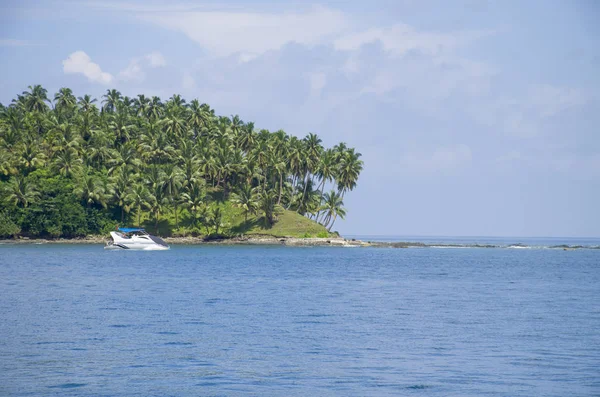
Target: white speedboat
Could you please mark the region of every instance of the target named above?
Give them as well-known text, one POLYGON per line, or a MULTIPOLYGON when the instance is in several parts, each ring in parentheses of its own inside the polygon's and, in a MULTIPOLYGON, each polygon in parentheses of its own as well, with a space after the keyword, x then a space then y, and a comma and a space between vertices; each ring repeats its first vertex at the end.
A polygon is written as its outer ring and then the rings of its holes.
POLYGON ((154 250, 167 250, 170 248, 168 244, 159 237, 149 235, 144 229, 136 228, 120 228, 116 231, 110 232, 111 240, 109 240, 104 248, 109 249, 154 250))

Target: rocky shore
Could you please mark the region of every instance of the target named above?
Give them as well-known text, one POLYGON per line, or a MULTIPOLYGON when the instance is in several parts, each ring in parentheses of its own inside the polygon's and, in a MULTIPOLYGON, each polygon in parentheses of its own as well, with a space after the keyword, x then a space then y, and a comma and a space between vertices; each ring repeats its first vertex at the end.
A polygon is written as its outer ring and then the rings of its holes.
MULTIPOLYGON (((166 237, 162 239, 171 246, 184 245, 273 245, 299 247, 315 247, 320 246, 353 248, 358 247, 401 248, 535 248, 517 244, 505 246, 481 244, 428 244, 420 242, 396 242, 364 241, 340 237, 322 238, 306 238, 282 237, 253 235, 228 238, 177 237, 166 237)), ((62 239, 34 239, 24 238, 0 240, 0 245, 17 244, 105 244, 109 239, 101 236, 88 236, 84 238, 62 239)), ((583 249, 600 249, 600 246, 578 246, 559 245, 546 247, 536 247, 542 248, 568 250, 583 249)))
MULTIPOLYGON (((352 239, 346 239, 341 237, 327 238, 305 238, 262 236, 240 236, 242 237, 205 239, 201 237, 167 237, 163 238, 169 245, 279 245, 301 247, 320 246, 343 247, 385 247, 394 248, 427 247, 422 243, 413 243, 399 242, 395 243, 383 242, 368 242, 352 239)), ((100 236, 89 236, 84 238, 62 239, 34 239, 24 238, 5 240, 0 240, 0 244, 105 244, 108 239, 100 236)))

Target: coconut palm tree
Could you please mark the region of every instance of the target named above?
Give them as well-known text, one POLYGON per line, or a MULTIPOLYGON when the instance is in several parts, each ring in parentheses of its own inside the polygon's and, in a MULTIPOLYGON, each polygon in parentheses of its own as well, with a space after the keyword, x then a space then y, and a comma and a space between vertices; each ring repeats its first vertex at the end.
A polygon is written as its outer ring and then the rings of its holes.
POLYGON ((106 191, 100 178, 94 174, 90 168, 86 168, 76 177, 76 185, 73 193, 78 196, 86 203, 86 207, 90 207, 91 205, 96 203, 102 205, 102 207, 106 208, 106 191))
POLYGON ((4 150, 0 150, 0 175, 6 176, 18 174, 18 171, 14 157, 10 152, 4 150))
POLYGON ((182 195, 183 202, 185 206, 189 209, 193 216, 193 223, 195 227, 198 218, 197 215, 199 210, 204 206, 206 193, 204 188, 203 183, 194 183, 186 189, 186 191, 182 195))
POLYGON ((97 110, 95 105, 93 104, 98 100, 94 98, 93 97, 92 99, 90 95, 85 95, 82 97, 78 97, 78 105, 81 110, 86 114, 87 114, 93 111, 97 110))
POLYGON ((133 101, 135 109, 136 109, 136 114, 138 117, 149 118, 150 114, 149 110, 151 101, 142 94, 139 94, 133 101))
POLYGON ((22 170, 26 173, 28 173, 36 168, 44 166, 46 162, 46 156, 41 150, 36 139, 27 139, 20 147, 17 155, 19 158, 19 163, 22 170))
MULTIPOLYGON (((302 197, 303 202, 306 195, 306 188, 309 186, 308 179, 313 172, 317 169, 323 148, 321 145, 321 140, 316 134, 310 133, 304 139, 304 160, 303 165, 304 171, 304 175, 303 179, 304 183, 304 189, 302 197)), ((311 180, 311 186, 312 184, 312 178, 311 180)))
MULTIPOLYGON (((317 190, 320 191, 321 197, 321 201, 323 201, 325 183, 333 181, 337 171, 336 155, 334 151, 328 148, 323 154, 319 163, 318 168, 316 172, 317 177, 322 180, 317 190)), ((316 220, 318 223, 318 215, 316 220)))
POLYGON ((238 115, 233 116, 232 114, 231 119, 230 129, 233 135, 233 137, 237 142, 237 138, 239 137, 244 126, 244 123, 238 115))
POLYGON ((258 209, 260 196, 258 193, 258 188, 252 186, 248 184, 243 184, 238 191, 231 194, 231 201, 234 207, 241 208, 244 214, 244 219, 247 223, 248 214, 255 214, 258 209))
POLYGON ((150 196, 149 205, 150 212, 153 214, 155 221, 155 230, 158 234, 158 226, 160 215, 163 209, 166 199, 164 190, 162 184, 160 183, 153 186, 152 192, 150 196))
POLYGON ((141 213, 144 207, 149 207, 151 202, 152 198, 148 190, 144 184, 139 182, 134 184, 132 188, 130 193, 126 196, 126 200, 131 204, 131 206, 137 210, 137 226, 140 226, 141 213))
POLYGON ((160 118, 163 112, 163 105, 161 102, 159 97, 155 96, 153 96, 149 104, 148 105, 148 115, 149 119, 154 120, 156 120, 160 118))
POLYGON ((363 162, 360 158, 362 154, 356 153, 354 149, 347 149, 340 157, 340 161, 336 179, 338 183, 338 189, 341 193, 341 198, 343 199, 345 192, 353 190, 363 167, 363 162))
POLYGON ((271 227, 274 223, 275 219, 276 199, 276 195, 271 191, 264 191, 260 193, 259 204, 259 209, 263 216, 265 227, 271 227))
POLYGON ((116 170, 124 167, 130 170, 136 170, 143 165, 142 161, 138 158, 138 154, 135 148, 133 143, 129 142, 124 143, 126 144, 119 145, 113 153, 113 157, 107 162, 110 167, 108 173, 111 174, 116 170))
POLYGON ((325 212, 325 217, 323 223, 326 228, 329 224, 328 231, 330 231, 334 224, 337 217, 344 219, 346 212, 345 208, 343 206, 343 200, 341 196, 336 192, 332 190, 330 193, 325 193, 324 198, 324 202, 320 209, 325 212), (332 223, 329 225, 330 221, 332 223))
POLYGON ((103 105, 103 111, 111 113, 116 110, 117 106, 121 99, 121 94, 118 90, 114 89, 108 89, 105 95, 103 95, 104 100, 102 101, 103 105))
POLYGON ((218 235, 219 233, 220 228, 223 224, 222 225, 223 214, 220 206, 216 206, 213 210, 211 218, 211 221, 212 225, 215 229, 215 234, 218 235))
POLYGON ((121 225, 124 221, 124 214, 130 212, 130 186, 132 181, 129 173, 125 167, 120 167, 114 174, 111 179, 111 185, 112 201, 120 208, 121 216, 121 225))
POLYGON ((30 183, 26 178, 20 175, 11 178, 6 186, 6 197, 7 201, 17 206, 27 207, 30 203, 34 202, 40 198, 40 194, 35 185, 30 183))
POLYGON ((52 159, 51 169, 63 176, 70 177, 79 172, 83 163, 82 159, 78 155, 76 150, 68 147, 58 152, 57 152, 53 160, 52 159))
POLYGON ((213 116, 207 104, 201 104, 196 98, 190 102, 188 118, 187 121, 188 125, 193 132, 194 139, 202 134, 202 130, 208 126, 213 116))
POLYGON ((180 190, 182 186, 183 182, 183 174, 180 168, 175 165, 176 164, 171 163, 166 165, 163 170, 163 189, 166 196, 166 200, 174 207, 175 216, 176 228, 178 228, 178 202, 180 198, 180 190))
POLYGON ((47 96, 47 90, 40 85, 36 85, 32 86, 29 86, 29 91, 23 92, 24 102, 27 111, 32 112, 46 112, 49 108, 46 102, 50 102, 47 96))
POLYGON ((75 108, 77 101, 70 88, 63 87, 56 93, 54 97, 55 105, 55 110, 59 117, 60 118, 66 117, 67 118, 71 117, 75 108))

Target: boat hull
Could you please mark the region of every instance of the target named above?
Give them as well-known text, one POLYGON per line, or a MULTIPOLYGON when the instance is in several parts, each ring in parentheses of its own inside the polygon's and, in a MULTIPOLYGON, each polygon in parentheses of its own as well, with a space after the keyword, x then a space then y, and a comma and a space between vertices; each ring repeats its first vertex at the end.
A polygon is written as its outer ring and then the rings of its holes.
POLYGON ((104 247, 105 250, 125 250, 146 251, 169 250, 171 247, 167 247, 158 245, 129 245, 129 246, 122 244, 109 244, 104 247))

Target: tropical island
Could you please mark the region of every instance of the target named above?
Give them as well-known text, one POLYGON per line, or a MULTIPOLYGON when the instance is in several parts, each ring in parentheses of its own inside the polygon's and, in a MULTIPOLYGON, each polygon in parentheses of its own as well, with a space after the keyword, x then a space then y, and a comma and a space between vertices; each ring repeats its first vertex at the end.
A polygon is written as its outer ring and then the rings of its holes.
POLYGON ((363 166, 360 153, 342 142, 331 148, 323 147, 321 139, 312 132, 300 139, 283 131, 257 130, 252 122, 244 122, 238 115, 218 116, 210 106, 195 99, 188 103, 178 94, 163 102, 160 98, 141 95, 131 99, 114 89, 107 90, 100 102, 88 95, 76 98, 70 88, 61 88, 50 101, 46 88, 34 84, 6 106, 0 104, 0 238, 21 238, 70 239, 88 236, 105 236, 119 225, 141 226, 164 237, 241 238, 245 236, 298 237, 302 238, 331 237, 335 221, 346 216, 343 201, 345 194, 354 189, 363 166))

